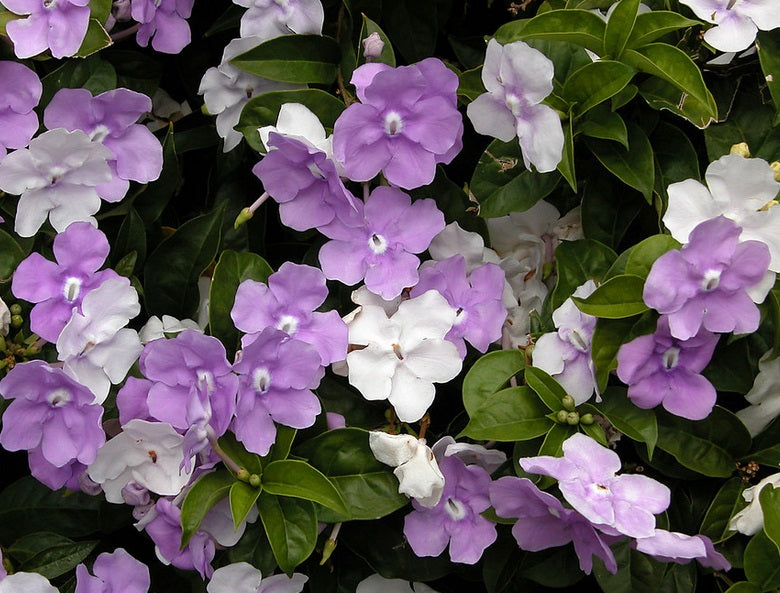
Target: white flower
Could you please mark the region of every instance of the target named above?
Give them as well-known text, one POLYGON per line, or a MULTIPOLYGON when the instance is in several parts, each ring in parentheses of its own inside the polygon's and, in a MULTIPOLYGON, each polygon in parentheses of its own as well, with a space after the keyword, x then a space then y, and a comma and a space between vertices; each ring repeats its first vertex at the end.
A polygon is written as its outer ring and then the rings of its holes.
POLYGON ((321 34, 324 18, 324 8, 319 0, 233 0, 235 4, 248 8, 241 19, 240 28, 240 34, 241 38, 254 36, 259 38, 263 41, 284 35, 293 34, 321 34))
POLYGON ((455 345, 444 339, 445 334, 451 329, 457 313, 438 292, 431 290, 418 297, 403 302, 396 313, 389 319, 381 307, 364 305, 349 326, 349 343, 366 348, 354 350, 347 355, 349 370, 349 381, 368 400, 388 400, 395 408, 401 422, 414 422, 422 417, 434 400, 435 392, 434 382, 448 382, 460 372, 462 363, 455 345))
POLYGON ((298 140, 326 154, 329 159, 333 160, 332 143, 332 136, 327 136, 325 129, 317 116, 304 105, 297 103, 284 103, 280 109, 276 126, 265 126, 258 129, 259 136, 267 151, 271 149, 268 144, 269 134, 273 132, 298 140))
POLYGON ((220 568, 215 571, 206 589, 208 593, 300 593, 309 577, 299 573, 294 573, 291 578, 283 574, 271 576, 263 579, 260 570, 245 562, 238 562, 220 568))
POLYGON ((722 157, 708 166, 705 176, 707 187, 692 179, 671 184, 668 188, 669 204, 663 218, 664 223, 674 238, 682 243, 687 243, 690 232, 701 222, 723 215, 742 227, 740 241, 757 240, 767 244, 771 256, 770 271, 780 272, 780 208, 771 205, 780 187, 769 164, 762 159, 752 158, 747 159, 734 153, 722 157))
POLYGON ((123 504, 122 489, 132 481, 159 495, 169 496, 176 495, 189 483, 190 473, 179 469, 184 456, 183 447, 183 437, 177 433, 170 424, 134 419, 125 425, 120 433, 108 441, 98 452, 96 460, 88 467, 88 474, 92 480, 101 485, 108 501, 117 504, 123 504))
POLYGON ((8 335, 11 319, 11 314, 9 309, 6 303, 0 298, 0 336, 6 336, 8 335))
POLYGON ((62 233, 72 222, 85 221, 97 226, 93 215, 99 210, 101 201, 95 186, 112 180, 112 174, 106 160, 113 158, 112 152, 101 144, 94 142, 81 130, 71 132, 58 128, 44 133, 31 141, 27 149, 16 150, 0 161, 0 189, 11 194, 20 195, 15 222, 15 230, 20 236, 31 237, 37 232, 48 217, 55 230, 62 233))
POLYGON ((193 329, 201 333, 203 332, 196 321, 189 319, 179 320, 169 315, 163 315, 162 319, 156 316, 151 316, 147 322, 138 333, 141 344, 146 344, 154 340, 166 337, 166 334, 177 334, 187 329, 193 329))
POLYGON ((732 517, 729 523, 729 529, 732 531, 737 531, 746 535, 754 535, 763 528, 763 514, 759 499, 759 495, 762 489, 768 484, 772 484, 773 487, 780 487, 780 472, 762 480, 757 484, 744 490, 742 494, 743 498, 750 504, 732 517))
POLYGON ((780 365, 780 358, 769 359, 771 351, 763 356, 758 362, 759 372, 752 387, 745 397, 751 405, 735 413, 748 429, 752 438, 764 431, 769 424, 780 415, 780 365))
POLYGON ((141 311, 137 293, 126 278, 114 278, 108 280, 85 296, 81 306, 82 312, 74 308, 71 318, 61 332, 57 342, 58 359, 64 362, 63 369, 68 375, 87 387, 95 394, 97 403, 102 403, 107 396, 111 385, 121 382, 143 349, 136 331, 123 327, 141 311))
POLYGON ((244 534, 247 523, 254 523, 259 516, 257 507, 253 506, 245 519, 239 524, 238 528, 234 528, 233 520, 230 505, 229 498, 225 497, 213 507, 208 512, 199 526, 199 530, 204 531, 213 537, 218 544, 226 548, 234 546, 244 534))
POLYGON ((393 473, 399 480, 399 492, 417 500, 423 507, 432 508, 437 505, 441 497, 445 481, 432 450, 426 446, 424 439, 418 439, 410 435, 393 435, 378 431, 370 431, 369 436, 369 444, 373 454, 378 461, 395 468, 393 473))
POLYGON ((553 91, 553 63, 545 56, 522 41, 515 42, 502 46, 494 38, 488 44, 482 75, 483 82, 488 92, 481 95, 467 106, 467 114, 477 132, 507 142, 518 136, 526 169, 532 164, 541 172, 553 171, 561 160, 564 138, 560 118, 554 109, 540 103, 553 91))
POLYGON ((776 0, 681 0, 682 4, 689 6, 698 17, 716 26, 707 30, 704 35, 704 40, 716 49, 728 52, 736 52, 748 48, 755 40, 758 30, 770 30, 780 26, 780 14, 776 0))
POLYGON ((409 583, 408 581, 400 579, 387 579, 377 574, 373 574, 362 581, 357 585, 356 593, 436 593, 436 591, 424 583, 417 582, 409 583))
POLYGON ((58 589, 49 583, 47 579, 38 573, 18 572, 0 579, 0 593, 59 593, 58 589))

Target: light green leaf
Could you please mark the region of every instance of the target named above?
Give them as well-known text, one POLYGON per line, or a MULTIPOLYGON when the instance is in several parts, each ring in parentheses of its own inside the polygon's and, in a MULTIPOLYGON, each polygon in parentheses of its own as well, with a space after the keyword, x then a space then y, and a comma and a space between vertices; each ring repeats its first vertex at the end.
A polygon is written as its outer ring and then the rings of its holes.
POLYGON ((290 577, 297 566, 309 557, 314 550, 317 539, 317 518, 315 506, 311 501, 272 495, 264 490, 260 496, 257 502, 261 520, 276 561, 280 568, 290 577))
POLYGON ((262 476, 262 485, 265 491, 271 494, 308 500, 318 503, 342 514, 347 514, 347 509, 339 491, 324 474, 304 461, 288 459, 273 462, 265 467, 262 476))
MULTIPOLYGON (((575 112, 581 115, 620 92, 631 80, 635 72, 633 68, 620 62, 607 60, 601 60, 583 66, 571 74, 566 81, 563 88, 562 95, 568 102, 575 104, 575 112)), ((630 1, 636 2, 636 0, 623 0, 623 3, 630 1)))
POLYGON ((628 131, 628 143, 630 147, 629 151, 613 142, 589 138, 585 138, 586 144, 591 151, 607 169, 627 185, 636 189, 643 194, 648 203, 652 203, 652 194, 654 183, 654 171, 653 150, 645 133, 637 124, 629 123, 627 127, 628 131))
MULTIPOLYGON (((769 31, 759 31, 757 37, 756 46, 767 86, 769 89, 774 102, 776 111, 780 109, 780 33, 776 30, 769 31)), ((777 123, 777 117, 774 122, 777 123)))
POLYGON ((180 518, 182 529, 181 547, 184 548, 195 533, 208 512, 220 501, 228 496, 232 485, 237 480, 226 470, 222 469, 204 475, 195 482, 187 492, 181 506, 181 514, 180 518))
POLYGON ((762 530, 755 534, 746 547, 744 555, 744 572, 749 582, 755 585, 762 591, 776 590, 780 586, 780 555, 777 547, 771 539, 762 530))
POLYGON ((518 40, 537 39, 569 42, 580 45, 598 54, 603 50, 603 40, 607 24, 596 14, 587 10, 574 9, 572 10, 554 10, 539 14, 528 21, 514 21, 501 26, 496 33, 495 38, 502 44, 507 44, 518 40))
POLYGON ((696 26, 700 24, 698 21, 688 19, 674 11, 653 10, 648 12, 637 15, 633 29, 627 43, 628 48, 638 48, 648 44, 669 33, 679 29, 696 26))
POLYGON ((633 31, 637 17, 640 0, 620 0, 613 10, 607 23, 604 39, 604 49, 605 55, 618 60, 622 54, 633 31))
POLYGON ((548 409, 528 387, 520 386, 502 389, 485 400, 483 405, 469 414, 470 421, 460 434, 479 440, 493 440, 505 442, 531 439, 545 434, 554 423, 546 416, 548 409))
POLYGON ((552 377, 543 370, 536 367, 528 366, 525 370, 525 380, 527 384, 539 397, 542 401, 551 411, 556 412, 562 409, 562 400, 567 394, 566 390, 552 377))
POLYGON ((94 18, 90 18, 86 34, 82 43, 75 55, 77 57, 87 57, 113 44, 111 37, 98 20, 94 18))
POLYGON ((240 467, 245 469, 252 474, 261 475, 263 470, 261 459, 259 456, 246 450, 243 444, 239 442, 231 432, 226 432, 223 436, 219 438, 218 443, 225 453, 240 467))
POLYGON ((644 285, 644 279, 636 276, 626 274, 613 277, 600 286, 588 298, 571 297, 581 312, 601 318, 618 319, 639 315, 649 309, 642 299, 642 293, 644 285))
POLYGON ((484 405, 485 401, 498 391, 515 375, 522 371, 525 367, 525 356, 523 352, 516 350, 504 350, 488 353, 477 360, 465 376, 462 389, 464 406, 469 415, 484 405))
POLYGON ((629 253, 625 269, 625 273, 640 277, 646 279, 652 266, 657 259, 666 252, 680 248, 681 244, 669 235, 661 235, 659 234, 646 238, 634 246, 629 253))
POLYGON ((667 110, 685 119, 700 129, 706 128, 718 118, 710 105, 702 102, 677 86, 661 78, 649 78, 641 83, 638 91, 652 109, 659 110, 667 110))
POLYGON ((256 47, 232 59, 231 63, 242 70, 263 78, 281 82, 330 84, 335 80, 338 65, 341 58, 339 46, 335 40, 327 36, 294 34, 276 37, 265 41, 256 47))
POLYGON ((483 67, 481 65, 476 68, 462 72, 459 76, 459 85, 457 93, 460 97, 465 97, 469 102, 474 100, 480 95, 486 92, 482 79, 482 71, 483 67))
POLYGON ((231 485, 229 492, 229 501, 231 513, 233 521, 234 528, 236 531, 254 506, 263 489, 261 488, 255 488, 245 482, 237 481, 231 485))
POLYGON ((573 192, 577 192, 577 180, 575 171, 574 150, 574 144, 573 111, 570 109, 567 120, 563 122, 564 144, 561 159, 557 166, 557 170, 566 180, 573 192))
POLYGON ((596 422, 589 424, 580 424, 579 427, 584 433, 605 447, 609 446, 605 430, 601 425, 596 422))
POLYGON ((760 490, 759 499, 763 515, 763 531, 778 549, 780 555, 780 488, 776 488, 771 484, 767 484, 760 490))

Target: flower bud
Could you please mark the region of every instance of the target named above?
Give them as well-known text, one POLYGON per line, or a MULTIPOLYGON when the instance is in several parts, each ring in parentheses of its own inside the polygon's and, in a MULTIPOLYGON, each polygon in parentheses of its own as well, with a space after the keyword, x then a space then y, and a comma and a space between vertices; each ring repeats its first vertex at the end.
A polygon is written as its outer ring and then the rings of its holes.
POLYGON ((243 482, 249 482, 250 476, 249 472, 245 468, 241 468, 236 474, 236 478, 239 480, 243 482))
POLYGON ((583 415, 580 419, 580 423, 584 425, 592 425, 595 421, 595 419, 592 414, 588 413, 583 415))
POLYGON ((730 154, 736 154, 745 158, 750 158, 750 151, 747 143, 742 142, 737 144, 732 145, 730 149, 730 154))
POLYGON ((364 50, 363 55, 367 62, 377 61, 380 57, 385 44, 382 40, 377 32, 373 32, 369 36, 362 40, 364 50))
POLYGON ((327 539, 324 544, 323 549, 322 558, 319 565, 324 565, 328 560, 337 546, 337 541, 332 539, 327 539))
POLYGON ((19 315, 13 315, 12 314, 10 323, 13 328, 18 328, 22 326, 23 322, 23 318, 19 315))
POLYGON ((9 308, 11 314, 14 315, 20 315, 22 311, 22 307, 17 303, 13 303, 9 308))
POLYGON ((562 399, 562 403, 563 407, 566 411, 571 412, 575 410, 575 406, 576 404, 574 398, 570 395, 566 394, 562 399))
POLYGON ((773 161, 770 165, 773 171, 775 180, 779 182, 780 182, 780 161, 773 161))
POLYGON ((563 424, 567 422, 568 412, 565 410, 561 410, 557 412, 556 419, 557 422, 563 424))
POLYGON ((234 229, 238 229, 241 225, 248 221, 253 217, 254 213, 249 207, 245 207, 247 208, 242 209, 238 216, 236 218, 234 222, 234 229))
POLYGON ((566 423, 569 425, 574 426, 578 424, 579 424, 580 420, 579 414, 575 411, 571 412, 569 412, 566 417, 566 423))
POLYGON ((260 487, 261 483, 261 477, 256 474, 251 474, 249 477, 249 483, 252 487, 256 488, 260 487))

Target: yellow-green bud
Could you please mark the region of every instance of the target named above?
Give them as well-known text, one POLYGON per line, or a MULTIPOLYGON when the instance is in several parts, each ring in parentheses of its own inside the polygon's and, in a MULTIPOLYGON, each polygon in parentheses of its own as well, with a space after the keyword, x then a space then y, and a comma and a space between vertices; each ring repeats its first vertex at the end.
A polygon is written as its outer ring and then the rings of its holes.
POLYGON ((569 412, 566 417, 566 423, 569 425, 575 426, 575 425, 579 424, 580 418, 579 414, 575 411, 571 412, 569 412))
POLYGON ((252 487, 256 488, 260 487, 261 483, 261 477, 256 474, 251 474, 249 477, 249 483, 252 487))
POLYGON ((337 541, 332 539, 327 539, 324 544, 323 549, 322 558, 319 565, 324 565, 328 560, 337 546, 337 541))
POLYGON ((244 468, 242 468, 237 472, 236 477, 237 479, 243 482, 248 482, 250 478, 250 476, 249 471, 244 468))
POLYGON ((773 162, 769 164, 773 171, 775 180, 779 182, 780 182, 780 161, 773 161, 773 162))
POLYGON ((590 425, 594 423, 595 419, 592 414, 588 413, 587 413, 580 417, 580 423, 584 425, 590 425))
POLYGON ((568 412, 565 410, 561 410, 557 412, 556 419, 557 422, 563 424, 567 422, 568 412))
POLYGON ((17 328, 21 327, 23 323, 23 318, 19 315, 12 315, 11 318, 11 323, 12 327, 17 328))
POLYGON ((570 395, 566 394, 562 399, 563 408, 567 411, 571 412, 575 410, 576 404, 574 398, 570 395))
POLYGON ((6 352, 7 350, 7 345, 4 336, 0 335, 0 352, 6 352))
POLYGON ((234 229, 238 229, 241 225, 253 218, 254 213, 249 207, 245 207, 247 208, 242 209, 238 216, 236 218, 234 222, 234 229))
POLYGON ((747 142, 742 142, 737 144, 732 145, 730 149, 730 154, 736 154, 745 158, 750 158, 750 151, 747 142))
POLYGON ((13 315, 20 315, 22 312, 22 308, 19 304, 15 303, 16 304, 12 304, 9 308, 10 313, 13 315))

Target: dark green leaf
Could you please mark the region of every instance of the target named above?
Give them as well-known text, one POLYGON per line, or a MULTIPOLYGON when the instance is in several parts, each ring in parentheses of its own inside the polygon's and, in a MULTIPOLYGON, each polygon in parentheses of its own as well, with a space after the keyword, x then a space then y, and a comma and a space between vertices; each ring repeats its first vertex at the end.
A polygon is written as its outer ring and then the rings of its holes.
POLYGON ((633 84, 629 84, 619 93, 611 98, 610 102, 612 111, 616 111, 630 102, 638 93, 638 87, 633 84))
POLYGON ((231 513, 233 521, 234 528, 236 531, 254 506, 262 491, 261 488, 255 488, 245 482, 237 481, 231 485, 229 492, 229 501, 231 513))
POLYGON ((394 0, 390 2, 383 2, 381 21, 394 46, 405 59, 407 63, 415 62, 433 55, 435 49, 438 25, 437 10, 436 2, 421 2, 417 0, 394 0))
POLYGON ((564 138, 564 144, 561 159, 557 166, 557 170, 564 178, 575 193, 577 190, 577 180, 575 171, 574 150, 574 133, 573 122, 574 120, 572 110, 568 112, 568 120, 563 124, 564 138))
POLYGON ((583 194, 581 215, 583 230, 586 238, 594 240, 613 248, 617 247, 621 242, 631 224, 637 217, 642 209, 647 207, 646 203, 640 193, 625 188, 622 184, 618 187, 619 182, 611 176, 603 175, 589 179, 587 184, 583 188, 583 194))
POLYGON ((19 570, 26 572, 36 572, 48 579, 52 579, 62 575, 73 569, 86 558, 99 543, 97 540, 65 543, 53 546, 41 551, 21 564, 19 570))
POLYGON ((84 39, 79 49, 74 56, 79 57, 87 57, 97 52, 106 47, 110 46, 113 42, 110 36, 98 20, 94 18, 90 18, 84 39))
POLYGON ((584 578, 583 572, 579 566, 579 560, 572 546, 565 546, 526 555, 517 575, 547 587, 562 588, 571 586, 584 578))
POLYGON ((247 529, 237 544, 231 547, 226 551, 229 563, 246 562, 259 569, 264 576, 273 573, 277 566, 270 544, 264 530, 258 524, 254 527, 247 529))
POLYGON ((481 94, 486 92, 482 79, 482 66, 462 72, 459 76, 459 85, 457 93, 459 96, 467 98, 469 102, 474 100, 481 94))
POLYGON ((608 19, 604 39, 604 51, 606 55, 615 59, 619 59, 622 54, 633 31, 640 3, 639 0, 620 0, 613 10, 608 19))
POLYGON ((758 586, 762 592, 777 589, 780 585, 780 555, 774 542, 761 529, 749 542, 745 551, 744 560, 744 570, 748 581, 758 586))
POLYGON ((288 497, 293 497, 316 502, 339 513, 346 514, 347 510, 340 493, 325 475, 304 461, 288 459, 287 460, 275 461, 265 467, 262 476, 262 485, 265 491, 271 494, 288 497))
POLYGON ((640 127, 632 123, 628 123, 628 140, 630 151, 612 142, 590 138, 586 138, 586 144, 591 151, 607 169, 627 185, 636 189, 642 193, 647 201, 651 204, 654 181, 654 173, 653 150, 647 137, 640 127))
POLYGON ((621 346, 639 336, 654 332, 656 327, 656 315, 652 312, 647 312, 641 316, 618 319, 598 319, 591 341, 591 356, 596 368, 596 379, 600 390, 605 390, 611 370, 617 369, 617 355, 621 346))
POLYGON ((649 309, 642 299, 642 293, 645 281, 640 277, 626 274, 611 278, 597 288, 595 292, 586 298, 572 297, 573 301, 582 312, 599 318, 618 319, 638 315, 649 309))
POLYGON ((719 543, 728 539, 737 533, 728 528, 730 518, 746 504, 742 495, 746 485, 741 478, 735 477, 729 479, 722 485, 709 507, 701 525, 700 533, 708 537, 715 543, 719 543))
POLYGON ((491 352, 479 358, 472 366, 466 375, 463 382, 463 400, 466 411, 470 414, 480 408, 488 398, 498 391, 514 376, 525 368, 525 356, 523 352, 515 350, 503 350, 501 351, 491 352))
POLYGON ((225 453, 240 467, 244 468, 252 474, 262 475, 262 465, 261 458, 257 455, 247 451, 243 444, 239 442, 231 432, 226 432, 223 436, 219 438, 218 443, 225 453))
POLYGON ((764 76, 774 102, 776 110, 780 110, 780 76, 777 74, 780 73, 780 33, 776 29, 771 31, 759 31, 757 37, 756 46, 764 76))
POLYGON ((290 577, 295 567, 308 558, 314 550, 317 538, 317 518, 314 504, 310 501, 273 495, 264 491, 258 499, 258 507, 265 532, 278 565, 290 577))
POLYGON ((112 5, 112 0, 92 0, 89 4, 90 12, 90 17, 95 19, 100 23, 105 23, 110 13, 112 5))
POLYGON ((469 413, 470 420, 461 434, 477 440, 515 441, 531 439, 546 434, 553 422, 547 418, 548 409, 528 387, 520 386, 501 390, 487 398, 482 406, 469 413))
POLYGON ((633 440, 645 443, 648 453, 651 458, 658 439, 658 428, 656 416, 653 410, 640 409, 628 399, 624 388, 612 387, 606 390, 602 397, 603 402, 595 403, 587 403, 583 405, 583 409, 603 416, 618 430, 633 440))
POLYGON ((113 242, 110 260, 116 262, 133 252, 136 254, 133 268, 127 276, 129 276, 135 271, 135 267, 143 264, 146 258, 146 250, 147 246, 146 235, 146 229, 143 221, 135 209, 131 208, 121 225, 116 240, 113 242))
POLYGON ((735 583, 728 588, 725 593, 761 593, 762 590, 756 585, 752 583, 745 581, 741 581, 735 583))
POLYGON ((600 444, 605 447, 609 446, 605 430, 600 424, 594 422, 591 424, 580 424, 579 426, 582 431, 591 438, 598 442, 600 444))
POLYGON ((287 426, 279 425, 277 428, 277 434, 276 439, 268 455, 262 459, 264 463, 269 463, 273 461, 280 461, 288 458, 294 440, 297 433, 297 429, 287 426))
POLYGON ((604 593, 658 593, 661 588, 663 573, 659 568, 660 563, 645 555, 631 548, 625 540, 612 546, 618 569, 617 574, 611 574, 600 559, 594 558, 593 573, 599 585, 604 593))
POLYGON ((329 84, 334 81, 341 54, 337 42, 330 37, 318 35, 306 35, 296 34, 277 37, 270 39, 232 59, 231 63, 240 69, 265 79, 290 83, 310 83, 329 84))
POLYGON ((563 241, 555 250, 558 277, 556 285, 551 296, 551 309, 555 310, 580 286, 589 280, 600 281, 617 257, 613 250, 599 242, 588 239, 573 241, 563 241))
POLYGON ((180 319, 193 317, 199 301, 197 283, 201 274, 211 263, 217 252, 224 208, 219 206, 216 210, 188 221, 169 237, 162 241, 155 251, 149 256, 144 273, 145 304, 149 314, 158 315, 168 314, 180 319))
POLYGON ((389 39, 385 33, 374 21, 370 19, 364 14, 362 14, 362 25, 356 53, 360 57, 357 64, 358 66, 366 62, 362 55, 364 50, 362 41, 374 33, 377 33, 384 44, 382 51, 379 57, 372 61, 383 63, 392 67, 396 67, 396 60, 392 45, 389 39))
POLYGON ((187 492, 181 506, 181 517, 182 533, 181 548, 185 547, 197 530, 209 510, 220 501, 228 496, 232 485, 235 483, 235 478, 225 469, 202 475, 187 492))
POLYGON ((556 412, 562 409, 562 399, 568 394, 565 390, 559 383, 543 370, 538 368, 529 366, 525 370, 525 380, 528 386, 539 396, 542 401, 551 411, 556 412))
POLYGON ((642 82, 639 88, 639 93, 647 102, 650 107, 656 110, 667 110, 687 120, 700 129, 707 128, 712 122, 716 121, 715 117, 710 106, 700 101, 671 83, 659 78, 650 78, 642 82))
POLYGON ((146 186, 142 193, 134 200, 133 205, 146 224, 151 224, 158 219, 178 189, 180 180, 179 165, 174 142, 173 128, 171 124, 163 141, 163 167, 160 177, 146 186))
POLYGON ((603 40, 606 28, 605 20, 589 10, 575 9, 573 10, 554 10, 539 14, 528 21, 514 21, 506 24, 499 28, 495 36, 499 43, 504 44, 519 40, 536 39, 564 41, 580 45, 598 54, 603 50, 603 40))
MULTIPOLYGON (((607 60, 601 60, 586 65, 572 73, 567 79, 562 92, 563 97, 571 103, 575 104, 575 112, 581 115, 620 92, 630 81, 635 73, 634 69, 620 62, 607 60)), ((623 0, 622 5, 629 1, 636 2, 636 0, 623 0)))
POLYGON ((20 564, 24 564, 42 551, 60 546, 65 546, 74 543, 72 540, 57 533, 43 531, 28 534, 18 539, 6 549, 8 555, 9 555, 20 564))
POLYGON ((684 17, 676 12, 660 10, 653 10, 645 13, 638 14, 635 21, 633 29, 627 43, 628 48, 638 48, 650 43, 671 32, 684 28, 696 26, 700 24, 698 21, 691 20, 684 17))
POLYGON ((579 124, 579 130, 587 136, 607 140, 613 140, 618 142, 628 149, 628 134, 626 126, 621 116, 613 112, 607 105, 601 105, 589 111, 586 119, 579 124))
POLYGON ((681 248, 681 244, 669 235, 654 235, 641 241, 632 248, 628 256, 625 269, 625 273, 643 278, 647 277, 652 266, 659 257, 668 251, 681 248))
POLYGON ((84 88, 88 90, 94 95, 113 89, 117 87, 117 75, 115 69, 109 62, 102 60, 98 54, 82 60, 68 60, 64 64, 41 79, 43 90, 41 104, 48 104, 55 93, 62 88, 84 88))
POLYGON ((105 52, 104 58, 111 64, 116 72, 117 81, 111 88, 121 86, 144 94, 151 97, 159 87, 160 79, 162 75, 162 64, 150 56, 139 51, 113 49, 109 52, 105 52))
POLYGON ((670 184, 688 179, 699 179, 698 155, 687 134, 679 128, 664 121, 659 121, 650 138, 656 163, 655 191, 667 201, 667 189, 670 184))
POLYGON ((759 500, 763 516, 763 531, 778 549, 780 555, 780 488, 776 488, 771 484, 766 484, 760 491, 759 496, 759 500))
POLYGON ((27 254, 25 250, 21 247, 11 235, 0 229, 0 282, 8 282, 19 263, 24 259, 27 254))

